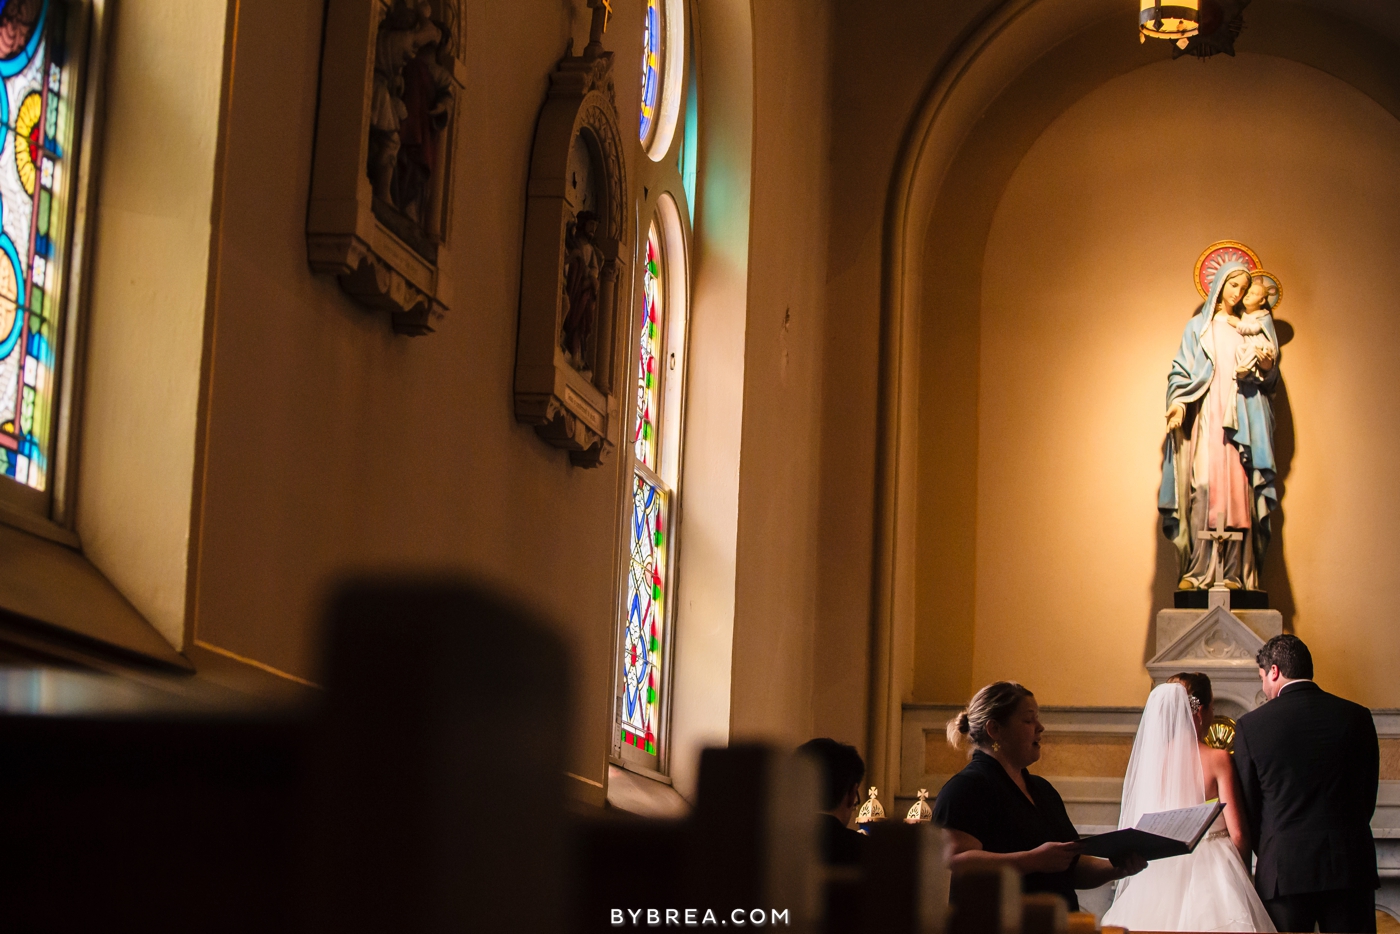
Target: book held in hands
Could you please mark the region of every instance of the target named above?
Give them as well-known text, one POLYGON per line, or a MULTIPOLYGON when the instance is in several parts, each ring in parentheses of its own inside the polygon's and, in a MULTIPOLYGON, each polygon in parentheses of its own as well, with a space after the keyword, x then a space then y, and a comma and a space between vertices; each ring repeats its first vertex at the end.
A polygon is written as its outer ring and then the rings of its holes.
POLYGON ((1191 853, 1225 806, 1217 800, 1193 807, 1144 814, 1135 827, 1082 838, 1084 854, 1112 859, 1134 854, 1153 860, 1191 853))

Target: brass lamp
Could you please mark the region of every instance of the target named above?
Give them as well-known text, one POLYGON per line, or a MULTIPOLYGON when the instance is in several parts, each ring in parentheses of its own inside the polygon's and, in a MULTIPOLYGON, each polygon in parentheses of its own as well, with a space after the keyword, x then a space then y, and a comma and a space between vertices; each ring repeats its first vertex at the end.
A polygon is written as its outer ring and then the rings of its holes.
POLYGON ((1158 0, 1140 0, 1140 15, 1139 19, 1140 41, 1145 42, 1148 36, 1170 40, 1184 48, 1189 38, 1198 34, 1200 27, 1199 0, 1173 0, 1169 4, 1158 0))

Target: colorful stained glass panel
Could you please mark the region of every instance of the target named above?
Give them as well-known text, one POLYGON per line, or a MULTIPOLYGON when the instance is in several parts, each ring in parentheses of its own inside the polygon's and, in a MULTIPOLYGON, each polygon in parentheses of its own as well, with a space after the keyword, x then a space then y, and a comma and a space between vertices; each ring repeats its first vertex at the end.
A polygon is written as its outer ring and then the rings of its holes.
POLYGON ((639 138, 644 145, 649 141, 656 121, 660 97, 661 69, 663 53, 662 24, 662 0, 647 0, 644 21, 644 39, 639 130, 639 138))
POLYGON ((664 276, 661 264, 662 256, 658 229, 653 223, 648 236, 644 274, 643 304, 638 339, 638 364, 636 414, 634 429, 634 450, 636 461, 654 470, 657 468, 657 444, 659 389, 661 370, 659 358, 662 317, 664 309, 664 276))
POLYGON ((666 579, 667 525, 666 493, 637 472, 634 476, 634 496, 630 541, 631 548, 622 663, 623 689, 621 720, 621 739, 623 743, 650 755, 659 755, 658 724, 659 720, 664 631, 664 599, 666 579))
POLYGON ((61 285, 64 260, 69 151, 73 133, 70 102, 72 78, 65 44, 67 7, 62 0, 11 0, 0 8, 0 200, 0 474, 40 491, 48 488, 55 389, 58 308, 55 299, 61 285))

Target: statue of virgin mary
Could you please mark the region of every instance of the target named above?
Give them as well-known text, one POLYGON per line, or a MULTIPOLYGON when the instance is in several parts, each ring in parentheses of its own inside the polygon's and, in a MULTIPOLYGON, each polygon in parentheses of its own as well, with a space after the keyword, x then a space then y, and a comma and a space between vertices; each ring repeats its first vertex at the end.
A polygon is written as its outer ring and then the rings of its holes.
POLYGON ((1269 518, 1279 504, 1275 487, 1274 422, 1271 397, 1278 380, 1278 341, 1271 315, 1250 316, 1242 331, 1243 301, 1254 281, 1252 272, 1259 269, 1258 258, 1242 244, 1224 243, 1211 246, 1197 265, 1197 280, 1206 300, 1187 325, 1167 379, 1167 434, 1164 445, 1159 503, 1163 532, 1176 546, 1180 561, 1179 591, 1202 589, 1212 585, 1212 541, 1199 534, 1206 530, 1241 533, 1225 544, 1218 574, 1229 589, 1258 590, 1258 569, 1270 538, 1269 518), (1257 367, 1236 366, 1245 356, 1257 361, 1257 367))

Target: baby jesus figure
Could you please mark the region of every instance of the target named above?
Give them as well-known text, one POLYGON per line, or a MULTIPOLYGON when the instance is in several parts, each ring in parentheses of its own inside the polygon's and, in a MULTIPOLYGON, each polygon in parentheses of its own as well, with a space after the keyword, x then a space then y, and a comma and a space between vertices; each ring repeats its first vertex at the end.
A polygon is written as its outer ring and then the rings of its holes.
POLYGON ((1272 324, 1271 312, 1279 297, 1278 284, 1267 274, 1254 274, 1250 286, 1242 300, 1243 313, 1235 324, 1243 340, 1236 353, 1235 372, 1237 380, 1262 384, 1278 361, 1279 349, 1272 324))

